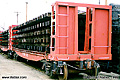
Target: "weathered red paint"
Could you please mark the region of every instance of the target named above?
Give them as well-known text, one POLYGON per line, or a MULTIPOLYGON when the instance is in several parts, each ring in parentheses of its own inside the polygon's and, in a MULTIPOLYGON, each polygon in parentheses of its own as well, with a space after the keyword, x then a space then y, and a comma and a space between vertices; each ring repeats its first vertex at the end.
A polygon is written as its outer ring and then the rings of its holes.
MULTIPOLYGON (((47 53, 28 51, 29 50, 13 49, 12 46, 13 44, 11 40, 14 38, 10 37, 9 49, 14 51, 20 56, 29 60, 37 61, 45 59, 47 60, 62 61, 81 61, 89 59, 94 60, 111 60, 111 22, 112 8, 111 6, 103 5, 84 4, 80 3, 62 2, 56 2, 56 3, 52 5, 52 17, 51 21, 52 25, 51 24, 51 45, 50 54, 48 55, 45 54, 47 53), (86 25, 85 36, 85 40, 84 51, 78 51, 78 45, 81 45, 79 44, 78 43, 78 7, 86 7, 86 25), (89 39, 91 39, 91 50, 89 50, 89 39), (90 31, 90 24, 92 25, 92 29, 91 36, 89 35, 90 31), (54 32, 54 27, 53 25, 55 25, 55 30, 54 32), (54 9, 55 11, 55 16, 54 13, 54 9), (92 12, 92 16, 91 17, 91 12, 92 12), (53 33, 55 32, 55 34, 53 33), (91 10, 92 8, 92 11, 91 10)), ((14 27, 10 27, 9 31, 10 31, 10 36, 13 36, 13 32, 15 32, 11 30, 14 27)))
POLYGON ((9 49, 8 48, 4 46, 0 46, 2 51, 8 51, 9 49))
POLYGON ((19 56, 28 60, 39 61, 47 58, 46 57, 46 55, 45 57, 46 53, 45 51, 44 53, 42 52, 32 51, 20 49, 14 48, 13 51, 15 51, 19 56))
POLYGON ((11 41, 16 39, 11 37, 15 35, 12 33, 16 31, 17 30, 13 30, 11 29, 17 26, 18 25, 11 25, 13 26, 9 26, 9 36, 10 34, 9 39, 8 45, 9 43, 8 49, 11 50, 12 50, 13 47, 12 46, 14 43, 11 41))
POLYGON ((54 41, 52 41, 54 37, 55 40, 55 45, 53 46, 52 44, 51 46, 50 54, 48 55, 48 59, 58 61, 60 60, 65 61, 63 60, 67 61, 72 60, 77 61, 89 59, 96 60, 111 60, 112 55, 111 54, 111 19, 112 8, 111 6, 103 5, 82 4, 80 3, 62 2, 61 2, 56 2, 56 3, 52 5, 52 10, 53 14, 55 9, 55 20, 52 16, 52 22, 55 22, 55 34, 51 34, 51 39, 51 43, 53 43, 54 41), (78 12, 77 14, 78 7, 86 7, 86 27, 84 51, 78 51, 78 45, 81 45, 79 44, 78 43, 78 12), (89 51, 89 39, 91 39, 91 48, 89 51), (92 29, 91 36, 90 35, 90 25, 92 25, 92 29), (91 17, 91 13, 92 11, 92 15, 91 17), (54 51, 53 49, 54 48, 54 51))

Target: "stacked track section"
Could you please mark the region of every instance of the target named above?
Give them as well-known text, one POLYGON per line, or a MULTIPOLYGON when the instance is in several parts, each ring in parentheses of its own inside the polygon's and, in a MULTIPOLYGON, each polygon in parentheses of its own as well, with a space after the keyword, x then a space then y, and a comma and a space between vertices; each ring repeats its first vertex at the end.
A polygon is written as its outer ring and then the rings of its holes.
POLYGON ((106 72, 109 72, 120 73, 120 5, 113 4, 109 4, 112 6, 112 48, 111 46, 112 60, 110 61, 101 61, 103 62, 99 64, 101 64, 101 69, 106 72))
POLYGON ((113 54, 112 61, 112 65, 114 70, 113 71, 113 72, 117 72, 120 73, 120 5, 110 4, 112 7, 112 56, 113 54))
POLYGON ((15 40, 12 40, 14 43, 13 47, 16 48, 22 49, 35 51, 42 52, 47 52, 49 53, 50 51, 49 46, 50 48, 50 43, 51 27, 51 13, 49 12, 47 13, 46 13, 42 15, 38 16, 40 17, 35 18, 32 20, 30 20, 20 25, 17 25, 19 26, 13 28, 13 30, 17 30, 18 31, 12 33, 14 34, 18 34, 12 37, 15 38, 15 40))
POLYGON ((2 31, 0 31, 0 45, 2 45, 2 31))
POLYGON ((9 38, 8 34, 8 30, 3 32, 2 33, 2 46, 8 47, 8 36, 9 38))

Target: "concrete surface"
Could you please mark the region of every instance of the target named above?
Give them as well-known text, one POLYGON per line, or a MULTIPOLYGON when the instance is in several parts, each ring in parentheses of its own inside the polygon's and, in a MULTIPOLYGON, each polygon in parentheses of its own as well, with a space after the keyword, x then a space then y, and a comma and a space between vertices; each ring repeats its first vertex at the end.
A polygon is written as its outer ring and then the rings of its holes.
POLYGON ((1 54, 0 55, 0 80, 51 80, 50 77, 43 73, 34 69, 34 68, 28 66, 21 62, 16 61, 14 60, 8 59, 4 56, 1 54), (5 78, 2 78, 3 77, 5 78))
MULTIPOLYGON (((42 71, 39 69, 34 68, 34 67, 27 64, 23 62, 15 61, 17 60, 8 59, 7 60, 6 55, 4 55, 0 54, 0 80, 59 80, 57 79, 52 79, 48 76, 42 71)), ((91 78, 91 80, 116 80, 120 80, 119 76, 120 78, 120 75, 118 74, 112 73, 100 72, 98 76, 100 77, 97 79, 92 79, 95 77, 89 76, 88 75, 83 73, 79 73, 79 75, 76 75, 72 74, 74 75, 69 75, 69 80, 90 80, 89 78, 91 78)))

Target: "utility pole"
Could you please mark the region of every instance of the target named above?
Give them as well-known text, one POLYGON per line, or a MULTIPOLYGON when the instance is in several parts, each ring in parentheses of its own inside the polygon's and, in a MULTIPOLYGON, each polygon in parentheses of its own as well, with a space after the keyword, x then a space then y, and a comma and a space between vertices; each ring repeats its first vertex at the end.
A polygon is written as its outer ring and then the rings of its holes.
POLYGON ((18 24, 18 16, 20 12, 15 12, 13 13, 17 13, 17 26, 18 24))
POLYGON ((100 0, 99 1, 99 6, 100 4, 100 0))
POLYGON ((5 30, 4 27, 0 27, 4 30, 5 30))
POLYGON ((105 5, 107 5, 107 0, 105 0, 105 5))
POLYGON ((26 23, 27 21, 27 6, 28 2, 26 2, 26 23))
MULTIPOLYGON (((1 28, 2 28, 4 32, 5 28, 4 27, 0 27, 1 28)), ((1 29, 0 31, 2 31, 1 29)))

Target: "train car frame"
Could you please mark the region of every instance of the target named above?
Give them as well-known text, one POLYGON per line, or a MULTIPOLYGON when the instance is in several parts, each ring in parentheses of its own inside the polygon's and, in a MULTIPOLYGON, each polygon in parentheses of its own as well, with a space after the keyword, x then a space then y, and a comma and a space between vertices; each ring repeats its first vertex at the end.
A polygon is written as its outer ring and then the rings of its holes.
MULTIPOLYGON (((33 51, 15 48, 12 45, 15 43, 11 41, 16 39, 11 36, 17 35, 17 33, 15 34, 12 33, 18 31, 17 28, 15 30, 14 27, 16 27, 16 26, 12 27, 9 27, 9 39, 8 54, 10 57, 14 57, 16 58, 19 56, 28 60, 36 61, 40 61, 43 62, 43 67, 41 68, 45 69, 46 74, 50 75, 52 76, 56 74, 63 78, 65 80, 67 80, 68 76, 68 73, 83 72, 85 72, 91 75, 97 76, 98 72, 98 70, 100 66, 95 60, 110 60, 112 59, 111 50, 111 46, 112 22, 112 6, 102 5, 84 4, 80 3, 64 2, 60 2, 58 1, 53 4, 52 5, 51 24, 51 33, 50 40, 51 38, 50 47, 50 52, 43 52, 33 51), (84 27, 85 27, 85 36, 84 49, 83 51, 79 51, 78 48, 79 48, 81 44, 78 44, 78 40, 82 37, 78 37, 78 7, 86 7, 86 23, 84 27)), ((19 26, 17 26, 17 27, 21 27, 19 26)), ((28 24, 23 24, 26 25, 28 24)))

